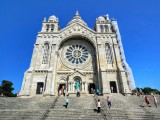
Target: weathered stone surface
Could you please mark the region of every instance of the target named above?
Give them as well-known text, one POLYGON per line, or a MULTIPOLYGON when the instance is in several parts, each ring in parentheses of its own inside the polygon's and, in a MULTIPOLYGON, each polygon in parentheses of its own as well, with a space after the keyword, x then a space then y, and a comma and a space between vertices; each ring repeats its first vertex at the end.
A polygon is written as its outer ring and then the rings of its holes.
POLYGON ((90 93, 91 88, 98 89, 104 94, 113 92, 116 93, 130 93, 130 90, 133 89, 133 84, 131 88, 131 83, 134 84, 134 81, 131 70, 126 62, 119 32, 117 22, 114 20, 110 20, 108 16, 100 16, 96 21, 94 30, 90 29, 87 25, 81 18, 79 14, 76 14, 74 17, 65 28, 59 30, 59 24, 58 18, 51 16, 48 21, 45 18, 42 24, 42 30, 38 34, 34 48, 30 66, 30 68, 25 72, 21 89, 20 96, 36 96, 37 94, 52 95, 57 95, 60 89, 67 89, 69 93, 76 93, 75 86, 75 82, 77 79, 80 83, 79 89, 86 94, 90 93), (43 90, 39 91, 42 86, 43 90), (113 91, 111 90, 113 87, 113 91))

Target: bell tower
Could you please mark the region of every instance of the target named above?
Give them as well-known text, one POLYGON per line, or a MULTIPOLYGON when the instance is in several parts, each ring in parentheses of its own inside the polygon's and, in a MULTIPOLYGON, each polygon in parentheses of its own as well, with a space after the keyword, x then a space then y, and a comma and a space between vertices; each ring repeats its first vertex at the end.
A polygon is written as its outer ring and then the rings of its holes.
POLYGON ((108 15, 98 17, 96 20, 95 27, 95 31, 98 33, 110 33, 111 31, 111 20, 109 19, 109 15, 107 14, 108 15))
POLYGON ((54 16, 50 16, 47 22, 46 18, 45 17, 42 24, 42 28, 41 32, 47 32, 51 33, 59 31, 59 22, 57 17, 53 15, 54 16))

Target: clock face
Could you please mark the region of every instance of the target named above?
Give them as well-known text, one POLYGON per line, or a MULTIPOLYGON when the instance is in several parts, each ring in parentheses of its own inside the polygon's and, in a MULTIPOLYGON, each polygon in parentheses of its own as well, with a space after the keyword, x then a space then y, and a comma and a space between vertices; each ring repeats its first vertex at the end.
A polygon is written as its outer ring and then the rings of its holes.
POLYGON ((91 45, 86 42, 82 40, 72 40, 66 43, 62 46, 61 57, 62 62, 68 67, 73 68, 78 68, 80 69, 86 67, 90 62, 91 64, 92 58, 92 54, 93 50, 91 46, 91 45))

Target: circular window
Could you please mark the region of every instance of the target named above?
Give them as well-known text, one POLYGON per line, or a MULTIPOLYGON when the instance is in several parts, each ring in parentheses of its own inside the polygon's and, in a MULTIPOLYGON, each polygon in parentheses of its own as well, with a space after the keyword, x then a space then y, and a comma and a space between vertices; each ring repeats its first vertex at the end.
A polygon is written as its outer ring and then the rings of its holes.
POLYGON ((94 52, 94 48, 89 44, 85 41, 81 40, 71 40, 69 41, 64 43, 60 50, 61 54, 60 54, 61 56, 60 57, 62 62, 65 66, 70 68, 73 69, 82 69, 88 66, 89 66, 92 61, 92 55, 94 52))
POLYGON ((71 47, 70 45, 66 51, 66 57, 70 63, 75 64, 81 64, 85 62, 88 58, 88 53, 89 55, 88 51, 84 46, 80 45, 71 45, 71 47))

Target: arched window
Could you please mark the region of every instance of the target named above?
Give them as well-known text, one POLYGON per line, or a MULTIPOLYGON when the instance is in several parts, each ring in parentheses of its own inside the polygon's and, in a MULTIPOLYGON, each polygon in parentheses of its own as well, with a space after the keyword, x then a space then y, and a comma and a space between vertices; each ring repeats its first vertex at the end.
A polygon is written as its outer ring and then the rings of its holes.
POLYGON ((46 28, 46 32, 50 31, 49 30, 49 25, 47 23, 46 28))
POLYGON ((108 25, 105 25, 104 28, 106 33, 109 32, 109 29, 108 25))
POLYGON ((49 43, 45 43, 43 49, 43 59, 42 64, 47 64, 48 63, 49 51, 49 43))
POLYGON ((51 28, 51 32, 55 31, 54 30, 54 25, 52 23, 51 28))
POLYGON ((101 33, 105 32, 104 31, 104 27, 105 26, 101 25, 100 26, 101 33))
POLYGON ((108 64, 112 64, 112 52, 109 44, 107 43, 105 44, 106 56, 107 62, 108 64))

